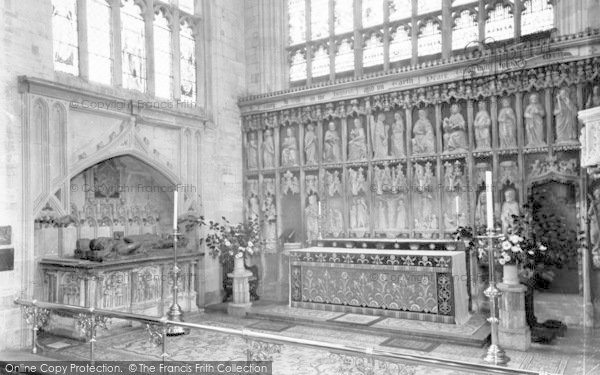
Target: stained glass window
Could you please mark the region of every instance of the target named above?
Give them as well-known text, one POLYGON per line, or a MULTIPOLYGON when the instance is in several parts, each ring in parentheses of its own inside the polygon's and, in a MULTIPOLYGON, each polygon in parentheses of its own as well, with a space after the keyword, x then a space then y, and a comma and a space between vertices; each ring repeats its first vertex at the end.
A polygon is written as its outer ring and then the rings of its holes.
POLYGON ((430 19, 425 22, 420 28, 420 32, 418 38, 418 55, 423 56, 441 53, 441 34, 440 27, 439 23, 434 21, 430 19))
POLYGON ((155 91, 156 96, 164 98, 172 98, 172 83, 173 79, 172 70, 172 54, 171 31, 169 20, 166 15, 164 10, 159 8, 155 14, 154 23, 154 61, 155 91))
POLYGON ((379 25, 383 23, 383 0, 362 0, 362 26, 365 28, 379 25))
POLYGON ((335 58, 335 72, 337 73, 349 71, 354 70, 354 60, 353 39, 349 38, 339 42, 335 58))
POLYGON ((442 0, 418 0, 417 11, 418 15, 434 12, 439 11, 441 11, 442 7, 442 0))
POLYGON ((318 46, 314 52, 312 63, 312 77, 318 77, 322 76, 329 75, 330 71, 330 61, 327 44, 323 44, 318 46))
POLYGON ((514 19, 511 13, 511 6, 507 5, 504 7, 502 3, 497 3, 494 9, 490 10, 488 13, 488 17, 485 23, 485 38, 490 38, 494 41, 509 39, 514 38, 514 19))
POLYGON ((354 25, 354 8, 353 6, 354 0, 335 0, 334 3, 334 31, 336 35, 344 33, 353 31, 354 25))
POLYGON ((521 19, 521 35, 527 35, 551 29, 554 27, 554 14, 552 4, 547 0, 525 0, 522 5, 523 9, 521 19))
POLYGON ((292 82, 304 80, 307 78, 307 66, 306 53, 304 49, 295 50, 291 56, 290 75, 290 79, 292 82))
POLYGON ((290 45, 294 45, 300 43, 306 42, 306 0, 288 0, 289 27, 289 31, 290 45))
POLYGON ((53 10, 52 24, 53 32, 54 67, 57 70, 76 75, 79 75, 78 58, 78 37, 76 5, 76 0, 52 0, 53 10))
POLYGON ((314 40, 327 37, 329 34, 329 5, 328 1, 318 0, 311 0, 311 36, 312 40, 314 40))
POLYGON ((109 85, 112 80, 112 65, 113 61, 112 56, 111 8, 106 0, 90 0, 87 4, 87 22, 88 30, 87 30, 89 61, 89 80, 109 85))
POLYGON ((363 49, 363 66, 366 67, 374 66, 383 64, 384 57, 383 54, 383 44, 382 35, 378 35, 378 33, 372 33, 369 38, 365 40, 365 45, 363 49))
POLYGON ((181 10, 188 13, 193 14, 194 14, 194 0, 178 0, 179 8, 181 10))
POLYGON ((401 25, 391 30, 391 35, 389 57, 391 62, 399 61, 411 58, 412 56, 412 40, 408 30, 410 30, 405 26, 401 25))
POLYGON ((192 27, 185 21, 181 24, 180 31, 180 77, 181 99, 182 101, 193 102, 196 100, 196 67, 195 44, 192 27))
POLYGON ((412 0, 388 0, 389 12, 389 20, 392 21, 411 18, 412 12, 412 0))
POLYGON ((455 24, 452 30, 452 50, 460 50, 465 48, 466 46, 478 42, 478 30, 477 15, 469 10, 462 10, 459 15, 455 15, 454 23, 455 24))
POLYGON ((141 91, 145 91, 146 87, 146 61, 145 38, 145 29, 144 20, 142 16, 142 9, 131 0, 123 0, 121 10, 121 30, 123 87, 141 91))

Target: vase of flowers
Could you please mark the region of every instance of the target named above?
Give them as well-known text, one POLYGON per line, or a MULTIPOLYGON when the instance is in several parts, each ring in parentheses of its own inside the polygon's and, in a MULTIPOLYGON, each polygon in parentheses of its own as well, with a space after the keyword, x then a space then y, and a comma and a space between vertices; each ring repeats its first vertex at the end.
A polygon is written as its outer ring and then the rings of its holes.
POLYGON ((208 233, 205 239, 207 247, 209 248, 209 254, 214 257, 218 257, 222 263, 233 261, 236 264, 244 264, 244 260, 249 256, 253 255, 259 250, 258 245, 260 242, 258 221, 254 219, 250 219, 246 222, 232 225, 226 218, 222 217, 223 223, 209 221, 209 226, 208 233))
POLYGON ((521 235, 525 234, 516 226, 511 228, 510 233, 499 237, 499 250, 497 256, 498 261, 503 267, 503 283, 510 285, 517 285, 521 282, 519 276, 520 272, 519 265, 523 266, 530 263, 540 253, 544 253, 547 249, 543 244, 536 242, 530 238, 525 238, 521 235))

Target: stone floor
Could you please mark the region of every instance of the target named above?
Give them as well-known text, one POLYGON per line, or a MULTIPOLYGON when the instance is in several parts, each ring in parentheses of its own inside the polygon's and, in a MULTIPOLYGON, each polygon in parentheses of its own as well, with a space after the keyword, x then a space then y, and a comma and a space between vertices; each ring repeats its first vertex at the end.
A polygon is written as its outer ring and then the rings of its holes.
MULTIPOLYGON (((380 335, 358 334, 354 332, 295 324, 288 324, 248 318, 242 319, 231 317, 225 314, 212 312, 189 316, 186 320, 220 327, 243 328, 293 337, 317 340, 354 346, 379 348, 392 352, 469 362, 479 361, 486 349, 443 342, 432 342, 390 337, 380 335)), ((577 328, 569 328, 565 336, 557 339, 552 345, 534 344, 529 352, 506 351, 511 360, 508 366, 512 368, 535 371, 546 374, 577 375, 600 374, 600 330, 585 330, 577 328)), ((171 360, 224 360, 245 360, 245 342, 240 338, 212 332, 193 330, 189 335, 168 338, 168 350, 171 360)), ((100 338, 96 344, 98 360, 160 360, 161 349, 150 344, 148 332, 141 328, 113 329, 110 334, 100 338)), ((273 374, 325 375, 339 373, 342 369, 340 359, 328 352, 305 347, 284 345, 280 354, 276 354, 273 366, 273 374)), ((45 336, 39 340, 44 347, 43 355, 57 359, 88 360, 89 345, 73 340, 52 336, 45 336)), ((406 373, 422 375, 469 375, 466 371, 417 366, 406 373)), ((360 373, 351 371, 341 373, 360 373)))

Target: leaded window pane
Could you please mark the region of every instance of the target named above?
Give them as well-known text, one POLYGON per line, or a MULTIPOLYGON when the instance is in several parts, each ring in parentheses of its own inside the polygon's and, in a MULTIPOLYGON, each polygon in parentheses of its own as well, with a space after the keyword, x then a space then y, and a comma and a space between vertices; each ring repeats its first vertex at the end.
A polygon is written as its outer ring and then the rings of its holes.
POLYGON ((76 0, 52 0, 53 12, 52 22, 53 34, 54 66, 56 70, 61 71, 75 75, 79 75, 78 58, 78 37, 76 4, 76 0))
POLYGON ((405 26, 401 25, 391 30, 390 49, 389 54, 390 62, 394 62, 412 58, 412 40, 410 35, 408 31, 405 26))
POLYGON ((352 32, 354 28, 354 0, 334 0, 334 26, 335 34, 337 35, 348 32, 352 32))
POLYGON ((434 12, 439 11, 441 11, 442 7, 442 0, 418 0, 417 7, 417 11, 418 15, 434 12))
POLYGON ((362 0, 362 26, 365 28, 379 25, 383 23, 383 0, 362 0))
POLYGON ((389 20, 393 21, 411 18, 412 14, 412 0, 388 0, 389 12, 389 20))
POLYGON ((314 40, 327 37, 329 36, 329 6, 328 1, 318 0, 311 0, 311 39, 314 40))
POLYGON ((554 13, 552 5, 548 0, 526 0, 523 4, 523 9, 521 19, 521 35, 527 35, 551 29, 554 27, 554 13))
POLYGON ((172 83, 173 79, 172 70, 172 56, 171 29, 169 24, 169 20, 166 16, 163 10, 159 10, 155 15, 154 22, 154 54, 155 62, 154 66, 155 82, 155 95, 164 98, 172 98, 172 83))
POLYGON ((290 72, 290 79, 292 82, 299 81, 307 79, 307 63, 305 50, 299 49, 294 52, 291 57, 290 72))
POLYGON ((131 0, 123 0, 121 10, 121 27, 123 87, 142 91, 146 91, 146 61, 145 38, 145 29, 144 20, 142 16, 142 9, 131 0))
POLYGON ((290 41, 290 45, 302 43, 306 41, 306 0, 288 0, 289 35, 290 41))
POLYGON ((383 64, 384 60, 383 51, 383 44, 382 35, 378 35, 377 33, 372 33, 369 38, 365 40, 365 46, 363 50, 363 66, 366 67, 374 66, 383 64))
POLYGON ((441 40, 442 38, 439 23, 435 22, 432 20, 428 20, 424 25, 420 27, 420 33, 418 37, 418 55, 423 56, 441 53, 441 40))
POLYGON ((181 99, 182 101, 193 102, 196 100, 196 68, 195 47, 195 43, 193 35, 193 31, 190 25, 185 22, 181 24, 180 33, 180 77, 181 99))
POLYGON ((111 16, 111 10, 110 6, 106 0, 88 0, 87 7, 88 46, 89 80, 95 82, 110 85, 112 81, 112 66, 113 62, 112 55, 112 39, 111 16))
POLYGON ((465 48, 469 45, 473 45, 477 43, 478 39, 478 29, 477 14, 468 10, 463 10, 454 20, 455 24, 452 30, 452 50, 460 50, 465 48))
POLYGON ((514 19, 511 13, 511 6, 507 5, 505 6, 501 3, 497 3, 494 9, 490 10, 485 24, 485 34, 486 40, 489 38, 488 42, 492 41, 496 41, 514 38, 514 19))
POLYGON ((353 43, 354 43, 352 39, 346 39, 339 42, 335 58, 335 72, 337 73, 349 71, 354 70, 354 56, 353 43))
POLYGON ((314 51, 314 55, 312 61, 312 77, 318 77, 322 76, 329 75, 330 71, 330 60, 328 50, 327 44, 325 44, 317 47, 318 48, 314 51))

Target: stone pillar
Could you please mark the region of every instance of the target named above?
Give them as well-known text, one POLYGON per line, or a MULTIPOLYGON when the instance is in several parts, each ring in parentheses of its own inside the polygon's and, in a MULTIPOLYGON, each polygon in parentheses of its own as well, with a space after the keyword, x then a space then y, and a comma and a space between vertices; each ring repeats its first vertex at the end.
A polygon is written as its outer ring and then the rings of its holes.
POLYGON ((249 288, 249 278, 253 273, 245 269, 243 265, 243 258, 239 258, 242 259, 241 267, 237 265, 234 268, 234 272, 228 274, 227 276, 233 278, 232 289, 233 295, 232 302, 229 303, 227 310, 228 314, 233 316, 244 317, 251 306, 249 288))
POLYGON ((500 283, 497 286, 502 293, 500 301, 499 312, 500 323, 499 326, 499 345, 504 348, 525 351, 529 349, 531 344, 531 334, 530 329, 526 322, 525 315, 525 298, 526 286, 520 284, 516 285, 511 285, 500 283))

